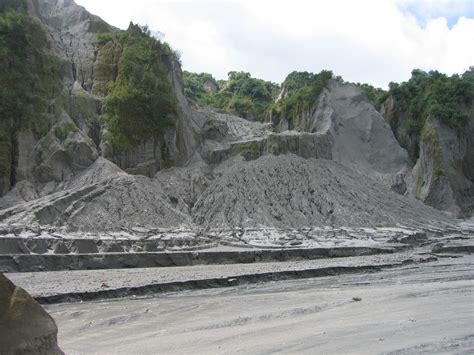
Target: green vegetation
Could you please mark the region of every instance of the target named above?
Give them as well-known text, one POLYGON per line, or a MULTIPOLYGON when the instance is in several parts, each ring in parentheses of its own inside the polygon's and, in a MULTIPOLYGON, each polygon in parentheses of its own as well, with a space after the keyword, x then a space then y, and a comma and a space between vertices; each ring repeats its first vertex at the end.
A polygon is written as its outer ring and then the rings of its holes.
POLYGON ((104 102, 104 108, 108 130, 107 140, 115 152, 126 151, 149 138, 156 138, 161 136, 166 128, 174 125, 174 118, 177 112, 177 105, 167 73, 166 64, 177 57, 167 44, 162 43, 151 36, 148 29, 131 23, 127 31, 120 31, 102 34, 98 36, 97 43, 100 48, 112 42, 122 47, 122 53, 118 62, 118 76, 116 81, 109 90, 104 102))
POLYGON ((304 87, 310 85, 313 78, 315 74, 306 71, 302 72, 294 71, 287 76, 282 84, 282 86, 286 89, 288 94, 292 94, 304 87))
POLYGON ((393 83, 388 84, 390 88, 388 94, 392 96, 396 103, 397 115, 404 112, 405 118, 405 129, 409 135, 419 138, 427 118, 430 116, 439 120, 455 130, 460 134, 464 132, 468 120, 468 116, 464 111, 467 105, 471 105, 474 98, 474 73, 469 71, 460 76, 459 75, 447 76, 436 71, 425 72, 420 70, 413 70, 410 80, 401 84, 393 83))
MULTIPOLYGON (((377 102, 385 103, 385 121, 390 124, 401 146, 407 149, 412 159, 416 160, 419 156, 420 142, 423 138, 423 133, 429 117, 440 121, 456 131, 458 135, 464 134, 467 124, 469 111, 472 107, 474 96, 474 71, 468 71, 461 75, 448 76, 437 71, 426 72, 421 70, 415 69, 407 82, 399 83, 390 83, 388 92, 378 97, 377 102)), ((438 144, 438 140, 432 140, 432 144, 438 144)))
POLYGON ((15 133, 22 129, 30 128, 39 136, 45 133, 45 129, 49 128, 49 124, 44 124, 47 119, 46 113, 49 101, 54 96, 59 80, 60 65, 59 61, 46 53, 48 46, 47 38, 40 25, 30 18, 27 13, 26 1, 16 0, 0 0, 0 65, 2 69, 0 73, 0 129, 3 136, 9 136, 12 140, 15 133))
POLYGON ((59 60, 47 54, 48 42, 46 35, 41 26, 27 15, 27 5, 25 0, 0 0, 0 143, 0 194, 8 191, 9 185, 12 181, 17 132, 30 128, 37 138, 45 134, 51 125, 48 109, 51 100, 57 93, 61 68, 61 64, 59 60))
POLYGON ((268 110, 272 104, 279 89, 278 85, 274 83, 251 77, 250 73, 233 71, 228 73, 228 81, 216 81, 210 74, 204 73, 199 74, 184 72, 184 91, 187 97, 193 102, 201 106, 207 106, 221 109, 235 113, 245 118, 263 121, 268 110), (215 92, 209 88, 216 88, 215 92))
POLYGON ((219 87, 218 83, 212 75, 207 73, 200 73, 200 74, 184 71, 183 74, 184 89, 184 93, 191 102, 199 104, 203 106, 208 105, 210 96, 214 93, 209 89, 215 88, 217 92, 219 87))
POLYGON ((421 134, 421 139, 423 140, 427 153, 431 156, 437 161, 442 159, 442 154, 441 150, 439 146, 439 139, 438 135, 436 131, 430 124, 426 124, 423 128, 421 134))
POLYGON ((69 122, 63 124, 59 126, 54 129, 54 134, 59 140, 62 144, 66 140, 69 134, 69 133, 77 131, 77 127, 73 124, 69 122))
MULTIPOLYGON (((426 123, 422 130, 421 134, 421 138, 423 142, 426 153, 431 158, 433 163, 434 179, 441 177, 446 175, 446 170, 443 164, 442 150, 439 143, 439 137, 436 130, 430 123, 426 123)), ((423 178, 424 169, 426 168, 423 160, 421 160, 420 165, 415 177, 416 195, 418 198, 422 198, 421 194, 422 190, 423 178)))
POLYGON ((209 74, 205 73, 197 74, 184 71, 184 92, 189 100, 201 106, 213 107, 235 113, 245 118, 263 121, 268 114, 293 118, 312 106, 315 100, 326 86, 328 81, 332 76, 332 72, 326 71, 316 74, 305 72, 292 72, 285 80, 281 86, 274 83, 251 77, 250 73, 233 71, 228 73, 228 81, 217 81, 209 74), (286 89, 284 98, 277 102, 275 100, 282 87, 286 89))
POLYGON ((357 83, 356 85, 365 92, 369 100, 373 102, 374 103, 377 110, 379 110, 383 102, 387 99, 388 95, 388 92, 380 88, 377 88, 369 84, 363 83, 357 83))
POLYGON ((290 128, 294 120, 305 111, 311 108, 317 98, 327 85, 329 79, 333 78, 333 72, 324 70, 317 74, 306 72, 297 72, 295 71, 289 74, 282 85, 283 88, 286 92, 283 98, 274 104, 272 108, 272 116, 285 117, 290 123, 290 128))
MULTIPOLYGON (((94 93, 105 97, 113 87, 118 75, 118 63, 122 54, 122 45, 116 40, 109 39, 109 41, 100 46, 94 66, 94 77, 95 81, 92 88, 94 93)), ((106 33, 99 36, 103 40, 112 34, 106 33)))

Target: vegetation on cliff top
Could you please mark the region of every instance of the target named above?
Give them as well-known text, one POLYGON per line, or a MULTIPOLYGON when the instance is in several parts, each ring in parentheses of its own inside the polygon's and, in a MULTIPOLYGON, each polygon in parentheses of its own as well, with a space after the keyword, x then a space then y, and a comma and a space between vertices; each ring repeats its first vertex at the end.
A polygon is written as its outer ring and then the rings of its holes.
POLYGON ((215 78, 211 74, 205 73, 195 73, 184 71, 183 74, 184 89, 184 93, 188 99, 192 102, 201 106, 205 106, 209 105, 209 99, 211 95, 219 89, 219 84, 215 78))
POLYGON ((356 83, 357 86, 365 92, 369 100, 373 102, 374 103, 377 110, 380 110, 381 106, 387 98, 388 97, 388 93, 387 91, 380 88, 378 88, 366 83, 356 83))
POLYGON ((250 73, 233 71, 228 73, 228 81, 217 81, 209 74, 205 73, 197 74, 188 72, 184 72, 184 91, 188 98, 193 102, 201 106, 208 106, 232 112, 245 118, 259 121, 263 121, 266 113, 273 102, 274 98, 278 91, 279 86, 274 83, 251 77, 250 73))
POLYGON ((474 98, 474 72, 468 71, 461 75, 456 75, 448 76, 437 71, 431 71, 427 72, 417 69, 412 71, 412 76, 408 81, 400 84, 390 82, 388 94, 395 100, 396 106, 396 115, 403 113, 405 118, 404 123, 407 133, 412 136, 419 137, 421 133, 427 118, 431 116, 439 120, 460 133, 464 132, 468 120, 468 116, 465 110, 468 105, 472 105, 474 98))
POLYGON ((145 27, 141 27, 132 23, 127 31, 120 31, 98 35, 98 46, 103 46, 112 41, 122 46, 122 52, 118 65, 118 76, 104 101, 104 108, 108 130, 107 141, 116 152, 129 150, 149 138, 161 136, 166 128, 174 125, 177 111, 177 104, 168 75, 167 64, 174 60, 174 54, 168 45, 152 37, 149 30, 145 27))
POLYGON ((291 72, 281 86, 272 82, 254 78, 248 72, 229 72, 227 81, 217 81, 210 74, 204 73, 197 74, 184 71, 184 91, 189 100, 201 106, 213 107, 235 113, 245 118, 263 121, 270 113, 288 117, 292 117, 311 107, 315 100, 326 86, 328 81, 332 76, 332 72, 326 71, 316 74, 305 72, 291 72), (284 93, 283 97, 277 101, 277 97, 283 87, 284 93))
POLYGON ((283 95, 272 107, 271 113, 272 117, 276 116, 280 118, 284 117, 289 121, 291 130, 291 122, 304 112, 312 107, 318 97, 327 85, 329 80, 333 77, 333 72, 324 70, 317 74, 306 72, 293 72, 288 75, 282 84, 283 95))

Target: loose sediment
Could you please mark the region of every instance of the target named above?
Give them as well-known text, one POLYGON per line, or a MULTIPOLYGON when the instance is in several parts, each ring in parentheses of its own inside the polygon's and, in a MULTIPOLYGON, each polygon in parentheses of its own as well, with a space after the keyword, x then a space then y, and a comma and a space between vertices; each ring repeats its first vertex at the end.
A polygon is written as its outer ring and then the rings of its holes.
POLYGON ((205 264, 218 264, 249 263, 273 261, 281 261, 301 259, 314 259, 332 257, 342 257, 392 253, 398 249, 404 249, 404 246, 388 248, 352 247, 323 248, 252 250, 220 251, 170 252, 140 253, 79 254, 63 255, 53 255, 49 254, 37 255, 0 255, 0 270, 7 272, 25 272, 44 271, 106 269, 137 268, 152 267, 187 266, 205 264))
POLYGON ((52 303, 78 301, 87 301, 99 299, 148 295, 166 292, 234 286, 244 284, 292 279, 317 277, 350 273, 371 272, 412 263, 432 261, 437 259, 430 255, 419 255, 412 252, 405 252, 396 254, 384 254, 312 260, 298 260, 282 262, 264 262, 256 264, 234 264, 152 268, 68 271, 24 273, 8 273, 10 278, 27 289, 40 303, 52 303))
POLYGON ((473 295, 472 280, 473 256, 464 256, 459 258, 442 258, 432 262, 411 264, 370 273, 364 272, 308 279, 242 285, 226 288, 164 294, 154 297, 125 299, 106 301, 50 305, 46 308, 56 320, 60 329, 59 338, 61 345, 66 352, 135 353, 222 353, 226 352, 259 353, 283 352, 294 353, 314 353, 315 349, 322 353, 372 353, 376 354, 401 353, 471 353, 474 346, 472 331, 472 303, 473 295))

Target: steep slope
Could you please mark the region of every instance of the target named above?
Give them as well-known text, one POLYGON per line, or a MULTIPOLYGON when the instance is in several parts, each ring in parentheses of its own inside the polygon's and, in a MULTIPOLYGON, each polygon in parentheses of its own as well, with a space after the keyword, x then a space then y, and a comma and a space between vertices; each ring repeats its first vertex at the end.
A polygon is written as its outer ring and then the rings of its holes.
MULTIPOLYGON (((104 102, 108 90, 116 84, 120 68, 119 62, 125 49, 121 44, 110 41, 101 44, 97 41, 102 35, 119 31, 70 0, 29 0, 28 5, 29 14, 38 21, 49 39, 51 60, 58 63, 58 74, 54 77, 55 83, 41 123, 45 130, 39 133, 26 126, 12 136, 14 159, 0 157, 0 180, 6 180, 1 183, 0 194, 5 195, 13 186, 13 190, 7 197, 11 204, 16 197, 20 201, 46 195, 60 190, 66 182, 85 170, 101 155, 130 172, 152 176, 156 171, 166 166, 184 163, 194 152, 199 140, 195 132, 202 123, 199 115, 191 111, 182 93, 180 65, 173 53, 165 54, 158 58, 170 84, 169 89, 177 104, 175 115, 171 117, 172 125, 158 137, 145 137, 139 142, 123 151, 112 151, 106 141, 107 129, 105 125, 104 102)), ((139 26, 132 26, 130 31, 134 31, 139 26)), ((0 136, 0 145, 4 143, 0 136)))
POLYGON ((474 175, 472 169, 474 162, 474 114, 470 119, 466 134, 459 136, 455 131, 438 120, 432 118, 425 123, 421 140, 419 157, 413 171, 414 182, 409 191, 413 195, 428 205, 449 212, 458 217, 470 217, 474 211, 474 175))
POLYGON ((406 173, 411 166, 407 152, 399 145, 389 127, 383 120, 380 114, 367 99, 364 93, 357 86, 350 84, 343 84, 332 80, 320 96, 309 114, 303 114, 296 129, 312 132, 319 132, 330 131, 334 139, 332 150, 333 159, 358 170, 373 171, 384 174, 391 174, 406 173))
POLYGON ((315 98, 311 107, 294 117, 280 116, 276 128, 274 123, 263 124, 247 121, 228 114, 208 110, 204 112, 208 118, 204 127, 206 131, 205 139, 212 133, 211 140, 221 142, 224 146, 217 146, 214 150, 210 147, 210 154, 218 152, 222 155, 226 148, 229 152, 224 156, 232 155, 232 151, 254 150, 253 158, 266 154, 277 154, 289 152, 305 157, 323 158, 335 160, 365 173, 382 175, 407 174, 411 169, 413 164, 410 160, 406 151, 400 147, 391 130, 389 125, 384 122, 383 117, 368 100, 364 92, 355 85, 341 83, 334 80, 329 80, 326 87, 319 96, 315 98), (253 137, 242 132, 238 138, 232 131, 232 126, 245 130, 253 130, 258 133, 253 137), (303 146, 309 141, 314 142, 307 149, 303 146), (237 139, 230 139, 233 135, 237 139))
POLYGON ((474 74, 471 69, 462 75, 446 76, 435 71, 427 73, 419 70, 413 70, 411 78, 408 82, 392 86, 388 93, 388 97, 382 107, 385 119, 390 125, 400 143, 408 149, 411 159, 416 162, 412 172, 412 178, 407 192, 429 205, 459 217, 470 217, 474 210, 474 74))

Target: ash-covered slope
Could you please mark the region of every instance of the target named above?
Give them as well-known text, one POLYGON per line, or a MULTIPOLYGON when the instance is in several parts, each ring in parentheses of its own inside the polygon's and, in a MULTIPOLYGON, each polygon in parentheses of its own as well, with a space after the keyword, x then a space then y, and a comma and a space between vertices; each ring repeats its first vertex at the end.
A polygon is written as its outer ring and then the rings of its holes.
POLYGON ((176 228, 183 225, 191 225, 189 216, 174 209, 172 203, 159 184, 147 177, 130 175, 125 173, 111 163, 100 157, 92 166, 76 179, 71 181, 69 186, 65 190, 1 211, 0 216, 7 224, 24 225, 54 226, 62 229, 88 231, 111 231, 125 229, 139 226, 150 228, 158 226, 164 228, 176 228))
POLYGON ((412 165, 407 152, 399 145, 390 128, 384 121, 382 116, 367 99, 366 95, 356 86, 352 84, 342 84, 336 81, 330 81, 327 89, 320 96, 315 106, 313 115, 305 122, 307 129, 314 132, 329 130, 334 138, 332 153, 333 159, 346 165, 350 165, 356 169, 387 174, 407 173, 412 165))
POLYGON ((216 227, 241 226, 269 226, 300 228, 310 226, 391 226, 398 225, 413 226, 449 223, 450 219, 439 212, 434 211, 416 200, 409 200, 390 190, 378 181, 344 166, 337 162, 323 159, 305 159, 292 154, 278 156, 270 155, 262 156, 257 160, 246 163, 236 159, 233 164, 226 169, 224 173, 205 190, 193 208, 193 217, 198 224, 216 227))
POLYGON ((160 228, 171 229, 184 228, 197 229, 206 228, 223 229, 249 227, 303 228, 313 226, 352 226, 356 227, 399 226, 423 228, 448 226, 453 222, 449 217, 413 199, 408 199, 394 192, 377 180, 357 172, 334 161, 322 159, 307 159, 291 154, 278 155, 265 155, 255 160, 245 161, 240 155, 213 168, 199 162, 182 168, 175 168, 161 172, 153 179, 125 174, 110 177, 94 184, 76 187, 0 212, 0 222, 9 225, 49 225, 72 231, 95 232, 130 230, 137 227, 152 229, 160 228))
POLYGON ((398 143, 389 125, 384 122, 382 114, 378 112, 362 90, 354 84, 344 83, 334 80, 329 80, 327 86, 315 100, 311 108, 294 117, 279 117, 277 124, 278 131, 283 132, 291 126, 296 131, 322 134, 331 136, 331 159, 358 170, 371 174, 406 174, 411 169, 413 164, 410 160, 406 151, 398 143))

